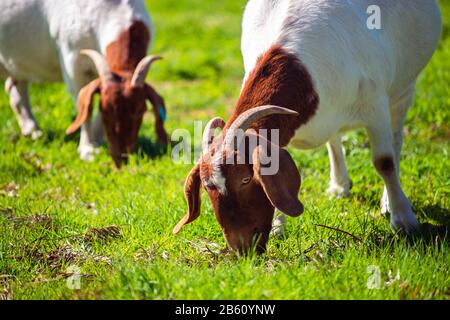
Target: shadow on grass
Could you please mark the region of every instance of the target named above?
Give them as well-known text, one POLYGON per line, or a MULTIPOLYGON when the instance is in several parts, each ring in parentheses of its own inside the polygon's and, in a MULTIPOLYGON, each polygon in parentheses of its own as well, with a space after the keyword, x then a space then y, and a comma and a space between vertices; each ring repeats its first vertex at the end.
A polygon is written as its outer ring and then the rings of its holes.
MULTIPOLYGON (((365 241, 373 242, 373 244, 378 246, 382 242, 398 242, 402 240, 406 240, 413 245, 420 242, 429 244, 444 243, 450 248, 450 208, 444 208, 436 204, 432 205, 422 206, 417 203, 413 203, 414 211, 419 219, 423 222, 421 225, 419 232, 413 235, 407 235, 400 232, 396 233, 386 234, 380 231, 367 236, 365 241)), ((368 196, 355 195, 359 201, 364 202, 370 206, 378 209, 375 210, 380 210, 380 200, 375 192, 368 196)), ((390 224, 390 214, 388 213, 384 217, 390 224)))
MULTIPOLYGON (((52 130, 47 131, 43 132, 44 144, 45 145, 47 146, 48 145, 55 141, 57 136, 61 134, 59 131, 58 133, 52 130)), ((66 137, 70 137, 66 135, 64 141, 66 141, 66 137)))
POLYGON ((79 132, 69 135, 64 135, 64 140, 65 144, 67 142, 74 142, 78 143, 80 139, 80 131, 77 131, 79 132))
MULTIPOLYGON (((416 248, 434 247, 437 249, 442 245, 450 249, 450 229, 448 224, 433 224, 428 222, 420 223, 420 229, 415 233, 411 234, 407 234, 401 231, 393 232, 390 233, 378 231, 372 232, 366 237, 365 242, 372 244, 378 248, 401 244, 405 244, 409 247, 416 248)), ((385 219, 390 220, 390 214, 386 214, 385 219)), ((440 208, 445 212, 449 210, 440 208)), ((420 212, 417 209, 416 212, 420 212)))
POLYGON ((164 145, 156 141, 156 142, 146 137, 139 137, 136 145, 136 149, 135 153, 141 158, 147 157, 151 159, 161 158, 160 157, 167 153, 167 146, 164 145))
POLYGON ((419 216, 425 216, 427 220, 431 220, 436 223, 431 223, 427 222, 422 224, 421 228, 420 239, 427 241, 431 241, 436 244, 441 242, 445 243, 450 248, 450 209, 441 207, 437 205, 428 205, 423 207, 415 206, 415 212, 419 214, 419 216))
MULTIPOLYGON (((167 153, 167 147, 160 143, 156 141, 156 142, 149 138, 145 137, 138 137, 136 145, 135 153, 140 157, 138 158, 143 158, 147 157, 151 159, 155 159, 160 157, 167 153)), ((81 134, 77 133, 72 135, 64 137, 64 142, 74 142, 78 143, 81 134)), ((105 140, 97 147, 108 149, 108 145, 105 140)))
MULTIPOLYGON (((369 250, 386 250, 391 253, 399 246, 416 250, 418 249, 427 252, 431 248, 437 252, 439 252, 445 248, 450 248, 450 210, 436 205, 431 205, 422 207, 415 207, 415 211, 422 222, 419 229, 416 233, 410 234, 400 231, 386 230, 377 224, 370 230, 367 230, 357 235, 336 227, 316 224, 315 226, 327 229, 334 233, 333 240, 327 245, 330 252, 344 250, 349 244, 356 245, 361 244, 369 250)), ((382 217, 390 224, 390 214, 388 213, 382 217)), ((309 252, 309 248, 305 251, 309 252)))
POLYGON ((435 222, 448 228, 450 227, 450 209, 446 208, 443 208, 437 205, 429 205, 421 207, 422 206, 416 205, 414 206, 416 210, 416 212, 420 214, 425 216, 427 219, 435 221, 435 222))

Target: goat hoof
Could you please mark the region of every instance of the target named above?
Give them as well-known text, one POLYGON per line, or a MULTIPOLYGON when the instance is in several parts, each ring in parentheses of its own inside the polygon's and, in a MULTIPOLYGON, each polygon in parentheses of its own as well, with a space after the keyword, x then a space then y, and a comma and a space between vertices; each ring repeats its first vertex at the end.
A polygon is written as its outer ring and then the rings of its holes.
POLYGON ((34 130, 31 134, 30 136, 32 140, 36 140, 40 139, 43 135, 43 132, 39 130, 34 130))
POLYGON ((285 232, 286 228, 285 226, 285 222, 280 220, 281 219, 275 219, 273 223, 272 229, 270 234, 272 237, 281 239, 285 237, 285 232))
POLYGON ((285 236, 285 228, 280 226, 281 227, 276 227, 272 228, 270 235, 270 236, 274 238, 283 239, 285 236))
POLYGON ((390 211, 389 206, 389 202, 386 200, 385 202, 384 198, 381 202, 381 214, 383 215, 387 215, 390 211))
POLYGON ((22 124, 21 125, 21 130, 23 135, 32 139, 33 140, 37 140, 43 136, 43 134, 41 130, 39 130, 38 125, 33 121, 27 121, 22 124))
POLYGON ((380 202, 381 209, 381 213, 382 215, 386 215, 391 212, 390 207, 388 195, 386 191, 386 189, 383 194, 382 198, 380 202))
POLYGON ((405 233, 409 235, 415 234, 419 232, 421 226, 416 217, 414 213, 411 211, 412 212, 408 212, 401 214, 391 214, 391 227, 392 227, 394 231, 400 231, 405 233))
POLYGON ((328 194, 339 199, 344 198, 346 198, 350 196, 350 187, 351 183, 344 185, 343 186, 338 184, 334 182, 330 182, 330 185, 327 191, 328 194))
POLYGON ((79 147, 78 152, 81 160, 88 162, 92 162, 94 159, 95 154, 99 153, 98 152, 93 146, 89 145, 81 147, 79 147))

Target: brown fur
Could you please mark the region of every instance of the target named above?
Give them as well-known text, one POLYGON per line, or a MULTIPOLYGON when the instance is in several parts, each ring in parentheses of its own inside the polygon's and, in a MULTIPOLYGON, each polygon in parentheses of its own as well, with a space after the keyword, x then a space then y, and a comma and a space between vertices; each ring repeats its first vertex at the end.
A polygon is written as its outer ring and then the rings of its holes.
POLYGON ((175 228, 173 232, 178 233, 185 224, 188 224, 195 220, 200 214, 200 202, 201 204, 200 195, 201 180, 200 177, 200 170, 199 165, 196 165, 191 171, 186 180, 184 189, 185 191, 185 197, 188 204, 188 212, 175 228))
POLYGON ((129 28, 129 29, 121 33, 118 39, 110 44, 106 50, 106 58, 113 72, 118 73, 129 72, 132 74, 138 64, 146 55, 148 46, 150 39, 150 34, 146 25, 140 21, 135 21, 129 28))
POLYGON ((378 172, 388 175, 394 173, 395 171, 395 166, 393 158, 390 156, 384 156, 386 157, 381 157, 375 160, 375 166, 378 172))
POLYGON ((249 76, 244 86, 236 106, 233 114, 227 124, 225 129, 229 127, 237 118, 242 113, 252 108, 264 105, 274 105, 293 110, 299 113, 297 117, 277 115, 260 120, 253 125, 253 129, 280 129, 280 146, 284 147, 289 143, 298 128, 309 121, 315 114, 319 103, 319 98, 315 90, 309 73, 296 56, 279 46, 275 45, 269 49, 265 54, 258 59, 256 66, 249 76))
POLYGON ((100 92, 101 84, 100 79, 95 79, 83 88, 80 91, 77 101, 77 116, 75 120, 71 125, 66 131, 67 134, 72 134, 91 116, 92 112, 92 104, 94 95, 100 92))

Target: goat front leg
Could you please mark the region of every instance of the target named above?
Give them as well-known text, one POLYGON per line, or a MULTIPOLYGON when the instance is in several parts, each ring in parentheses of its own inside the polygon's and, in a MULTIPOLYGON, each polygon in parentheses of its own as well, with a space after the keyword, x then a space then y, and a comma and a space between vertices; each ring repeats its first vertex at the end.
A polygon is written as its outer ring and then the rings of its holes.
MULTIPOLYGON (((74 52, 68 47, 62 47, 60 55, 60 61, 62 68, 63 77, 67 87, 68 92, 72 95, 75 107, 76 109, 79 92, 83 86, 89 83, 90 79, 83 70, 83 66, 80 62, 81 58, 78 52, 74 52)), ((94 145, 94 137, 92 121, 89 117, 81 127, 80 140, 78 151, 81 160, 88 161, 93 161, 95 156, 98 152, 94 145)))
POLYGON ((412 209, 410 202, 404 193, 401 187, 398 174, 398 166, 395 153, 393 146, 393 134, 390 121, 389 102, 388 98, 383 98, 378 102, 378 106, 374 107, 371 114, 371 118, 367 128, 372 148, 372 161, 378 173, 384 180, 388 198, 391 216, 391 226, 396 230, 401 230, 409 234, 417 231, 420 226, 418 221, 412 209))
POLYGON ((99 152, 98 151, 94 146, 92 142, 93 141, 92 136, 92 124, 90 119, 87 119, 85 123, 81 126, 80 141, 78 151, 80 158, 80 159, 85 161, 90 162, 94 160, 94 155, 99 152))
MULTIPOLYGON (((391 125, 393 133, 393 147, 395 156, 396 172, 398 177, 400 174, 400 167, 401 153, 403 142, 404 135, 403 130, 408 110, 412 104, 415 91, 415 84, 413 84, 402 94, 394 102, 391 106, 391 125)), ((383 196, 381 202, 381 210, 382 214, 387 214, 385 213, 391 212, 388 195, 387 189, 385 186, 383 196)))
POLYGON ((38 124, 35 118, 32 113, 29 99, 28 90, 28 85, 26 82, 14 81, 11 77, 6 80, 5 85, 5 89, 10 99, 10 103, 11 107, 15 114, 19 124, 21 131, 24 136, 28 136, 35 140, 41 137, 42 133, 39 128, 38 124))
POLYGON ((282 238, 285 236, 286 222, 286 215, 281 212, 277 210, 275 212, 275 217, 272 226, 271 235, 278 238, 282 238))
POLYGON ((352 186, 351 180, 349 178, 346 165, 344 151, 342 143, 340 136, 335 136, 327 143, 327 147, 330 161, 330 178, 329 189, 326 191, 330 194, 339 198, 348 197, 350 194, 350 190, 352 186))

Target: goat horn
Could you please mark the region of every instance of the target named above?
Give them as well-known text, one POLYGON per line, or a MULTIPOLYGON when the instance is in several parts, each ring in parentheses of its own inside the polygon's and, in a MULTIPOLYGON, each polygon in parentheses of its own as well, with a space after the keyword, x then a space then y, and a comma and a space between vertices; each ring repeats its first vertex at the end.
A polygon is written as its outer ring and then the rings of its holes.
POLYGON ((236 134, 237 130, 245 131, 249 129, 254 122, 263 118, 270 115, 290 115, 297 116, 298 114, 297 112, 289 109, 277 106, 270 105, 266 105, 250 109, 240 115, 232 124, 227 131, 227 133, 224 141, 224 145, 225 149, 236 149, 233 147, 236 134))
POLYGON ((137 66, 133 75, 131 82, 132 87, 137 87, 141 88, 143 87, 145 83, 145 79, 153 62, 162 59, 162 57, 158 56, 149 56, 142 59, 137 66))
POLYGON ((113 74, 106 59, 102 54, 97 51, 93 50, 83 50, 82 49, 81 54, 88 56, 94 63, 96 67, 97 71, 102 82, 105 82, 112 81, 114 78, 113 74))
POLYGON ((218 117, 215 117, 209 121, 204 130, 202 144, 202 149, 205 154, 208 150, 209 150, 210 146, 214 139, 214 130, 217 128, 223 129, 225 125, 225 121, 218 117))

